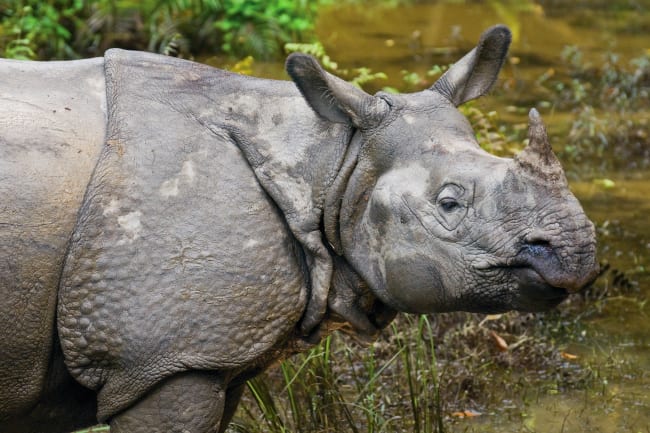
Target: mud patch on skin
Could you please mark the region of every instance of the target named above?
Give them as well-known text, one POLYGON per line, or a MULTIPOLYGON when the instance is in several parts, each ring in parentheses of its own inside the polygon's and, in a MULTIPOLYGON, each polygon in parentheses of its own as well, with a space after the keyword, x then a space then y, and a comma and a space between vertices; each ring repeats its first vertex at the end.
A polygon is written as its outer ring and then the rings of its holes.
POLYGON ((178 196, 179 190, 179 178, 168 180, 163 183, 160 188, 160 195, 165 198, 178 196))
POLYGON ((177 176, 162 183, 159 189, 160 195, 165 198, 175 197, 179 195, 181 183, 188 186, 194 183, 195 175, 194 167, 192 161, 189 160, 184 162, 180 171, 177 176))
POLYGON ((115 199, 112 199, 109 203, 107 207, 105 207, 103 211, 103 215, 106 216, 115 215, 119 210, 119 201, 115 199))
POLYGON ((128 243, 132 243, 140 237, 140 233, 142 229, 141 219, 142 213, 139 211, 135 211, 121 216, 116 219, 120 227, 124 230, 125 234, 123 238, 118 241, 118 245, 122 245, 128 243))
POLYGON ((244 244, 244 248, 252 248, 256 247, 259 243, 260 242, 254 239, 250 239, 244 244))

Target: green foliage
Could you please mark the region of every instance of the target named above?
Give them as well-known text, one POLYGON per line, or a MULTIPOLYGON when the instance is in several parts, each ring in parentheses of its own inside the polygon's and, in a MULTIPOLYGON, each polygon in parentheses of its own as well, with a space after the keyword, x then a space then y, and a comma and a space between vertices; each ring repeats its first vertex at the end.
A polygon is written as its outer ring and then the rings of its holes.
POLYGON ((611 52, 605 53, 597 63, 593 64, 585 59, 584 53, 577 46, 566 46, 561 53, 562 60, 569 66, 569 80, 560 80, 548 83, 558 95, 558 102, 562 103, 566 109, 582 104, 587 104, 597 108, 606 108, 612 111, 621 111, 634 110, 647 107, 650 94, 650 53, 646 52, 625 64, 621 64, 619 55, 611 52))
POLYGON ((418 91, 428 87, 448 69, 448 66, 433 65, 423 76, 419 73, 406 70, 401 70, 402 79, 404 84, 403 92, 418 91))
POLYGON ((253 55, 257 58, 266 59, 282 55, 282 44, 312 38, 314 21, 321 1, 293 0, 117 0, 84 1, 80 0, 5 0, 7 7, 0 10, 0 51, 4 57, 30 59, 67 59, 100 55, 109 47, 119 47, 186 56, 214 52, 220 48, 224 53, 235 56, 253 55))
POLYGON ((258 58, 268 58, 272 54, 280 53, 284 43, 302 39, 313 31, 313 22, 316 15, 318 3, 305 0, 278 0, 270 2, 265 0, 223 0, 223 16, 215 23, 215 27, 223 32, 223 42, 221 46, 224 52, 235 55, 250 54, 258 58))
POLYGON ((243 404, 242 409, 247 418, 234 421, 232 429, 241 432, 268 432, 275 433, 325 431, 330 432, 349 431, 358 433, 351 409, 343 397, 340 379, 332 367, 337 364, 332 361, 332 337, 328 337, 309 351, 284 362, 281 367, 281 376, 269 381, 268 377, 260 376, 249 381, 248 387, 253 397, 253 404, 243 404), (262 424, 258 422, 258 412, 261 416, 262 424))
MULTIPOLYGON (((271 370, 248 382, 250 394, 245 396, 229 431, 244 433, 361 433, 400 432, 441 433, 454 430, 454 414, 495 412, 525 422, 526 416, 520 409, 533 394, 553 394, 566 389, 588 389, 603 379, 605 373, 595 373, 590 367, 568 362, 564 351, 566 342, 584 337, 584 325, 576 317, 577 313, 594 314, 593 298, 606 302, 599 287, 550 314, 525 314, 511 313, 495 316, 484 316, 467 313, 451 313, 432 316, 400 316, 371 346, 363 347, 346 335, 334 334, 308 352, 293 357, 283 362, 280 369, 271 370), (501 401, 515 398, 517 404, 501 409, 501 401), (509 383, 509 388, 501 387, 498 383, 509 383)), ((619 289, 610 288, 615 295, 619 289)))
POLYGON ((395 337, 395 342, 401 356, 409 392, 408 394, 413 418, 413 432, 418 433, 444 433, 442 402, 440 398, 440 390, 438 380, 438 375, 434 345, 434 333, 430 322, 427 316, 422 315, 416 323, 411 315, 406 318, 410 329, 416 328, 418 339, 414 341, 404 338, 404 334, 399 332, 395 324, 393 323, 393 333, 395 337))
POLYGON ((493 111, 486 112, 480 109, 474 101, 469 101, 458 108, 469 120, 475 132, 476 138, 480 146, 487 151, 494 154, 502 156, 511 156, 517 154, 523 147, 524 141, 527 137, 527 124, 523 123, 517 124, 502 122, 497 112, 493 111))
POLYGON ((362 88, 364 84, 370 83, 378 79, 385 80, 387 79, 387 75, 382 72, 373 72, 372 69, 365 67, 361 67, 353 69, 354 76, 349 79, 350 83, 351 83, 360 88, 362 88))
POLYGON ((8 7, 0 12, 1 23, 0 28, 0 48, 4 48, 3 57, 23 59, 68 57, 76 57, 75 52, 71 45, 72 35, 70 28, 75 26, 77 22, 77 15, 84 10, 84 2, 80 0, 54 0, 46 1, 25 0, 21 1, 10 1, 8 7))
POLYGON ((110 430, 109 426, 105 425, 98 425, 100 426, 91 427, 90 429, 86 429, 75 432, 77 433, 108 433, 110 430))

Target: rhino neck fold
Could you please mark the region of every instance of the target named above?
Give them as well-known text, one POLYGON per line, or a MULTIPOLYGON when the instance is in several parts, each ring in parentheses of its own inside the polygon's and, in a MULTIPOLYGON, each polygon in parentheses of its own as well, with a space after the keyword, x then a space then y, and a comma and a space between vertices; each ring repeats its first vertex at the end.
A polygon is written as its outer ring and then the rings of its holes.
POLYGON ((344 158, 343 162, 333 183, 328 189, 325 199, 323 222, 325 237, 332 248, 338 255, 343 256, 343 250, 340 233, 340 217, 343 198, 346 189, 351 175, 356 165, 362 141, 360 132, 356 131, 353 135, 344 158))
POLYGON ((329 306, 331 311, 330 316, 333 322, 348 322, 351 326, 354 335, 370 339, 376 337, 377 333, 391 322, 397 312, 380 301, 373 293, 368 285, 345 258, 337 255, 334 259, 334 267, 329 302, 329 306))
POLYGON ((239 125, 225 125, 229 135, 241 150, 260 183, 284 214, 289 228, 300 244, 305 255, 311 292, 307 307, 301 324, 308 341, 314 342, 332 330, 347 326, 341 323, 348 322, 356 333, 372 338, 394 317, 395 312, 384 305, 374 296, 365 282, 344 258, 339 231, 342 200, 352 173, 355 167, 362 142, 361 133, 345 125, 325 122, 314 116, 311 110, 297 111, 301 117, 292 141, 267 141, 268 133, 252 133, 247 129, 251 121, 248 117, 239 125), (304 131, 306 127, 312 128, 311 133, 304 131))
POLYGON ((336 178, 326 193, 323 220, 323 229, 325 237, 334 254, 332 283, 328 303, 331 312, 330 317, 333 322, 348 322, 352 327, 355 335, 371 339, 395 317, 396 311, 382 303, 373 293, 367 283, 352 266, 344 256, 340 230, 341 226, 340 220, 343 197, 347 189, 350 178, 357 164, 359 153, 363 142, 360 131, 355 131, 336 178))
MULTIPOLYGON (((281 94, 261 90, 256 87, 246 94, 251 103, 241 109, 235 109, 217 122, 205 121, 214 134, 226 134, 240 150, 252 169, 258 181, 283 214, 290 230, 302 248, 308 272, 307 286, 310 291, 306 308, 300 323, 302 335, 312 338, 326 317, 333 269, 332 251, 325 246, 326 238, 323 232, 323 210, 332 189, 336 191, 345 187, 346 176, 339 175, 348 151, 353 130, 350 125, 328 122, 315 115, 294 87, 283 87, 281 94)), ((337 211, 334 218, 327 217, 328 227, 335 226, 337 211)), ((346 168, 356 160, 356 155, 346 168)))

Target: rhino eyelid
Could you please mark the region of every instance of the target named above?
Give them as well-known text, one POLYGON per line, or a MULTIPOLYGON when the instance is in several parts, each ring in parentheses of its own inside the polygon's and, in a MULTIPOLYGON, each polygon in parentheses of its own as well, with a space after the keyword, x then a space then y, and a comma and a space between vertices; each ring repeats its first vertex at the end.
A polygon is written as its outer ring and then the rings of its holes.
POLYGON ((445 212, 452 212, 458 208, 462 206, 460 204, 455 198, 449 197, 444 197, 439 200, 439 205, 442 207, 445 212))
POLYGON ((442 185, 438 190, 439 191, 438 193, 440 194, 444 192, 444 190, 449 189, 454 189, 461 194, 461 195, 465 193, 466 189, 465 187, 457 183, 451 182, 447 182, 442 185))

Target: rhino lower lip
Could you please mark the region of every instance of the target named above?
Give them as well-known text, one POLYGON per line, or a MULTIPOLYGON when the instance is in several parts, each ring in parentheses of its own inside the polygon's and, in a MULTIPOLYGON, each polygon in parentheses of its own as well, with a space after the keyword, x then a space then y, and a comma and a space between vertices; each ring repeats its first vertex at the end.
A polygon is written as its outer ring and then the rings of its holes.
POLYGON ((532 285, 548 287, 566 292, 566 289, 552 284, 538 271, 531 265, 527 263, 518 261, 513 261, 503 264, 495 264, 489 265, 485 264, 481 266, 476 266, 475 269, 485 272, 496 271, 504 271, 511 274, 514 274, 520 284, 524 284, 528 283, 532 285))
POLYGON ((559 302, 567 297, 569 292, 564 288, 555 286, 551 284, 539 273, 531 267, 524 266, 512 268, 512 270, 518 281, 522 294, 528 298, 547 301, 555 301, 559 302))
POLYGON ((500 265, 485 266, 480 268, 483 271, 493 271, 504 272, 515 279, 517 286, 518 310, 523 311, 543 311, 554 307, 567 298, 569 291, 564 288, 551 284, 536 270, 530 265, 523 263, 511 263, 500 265))

